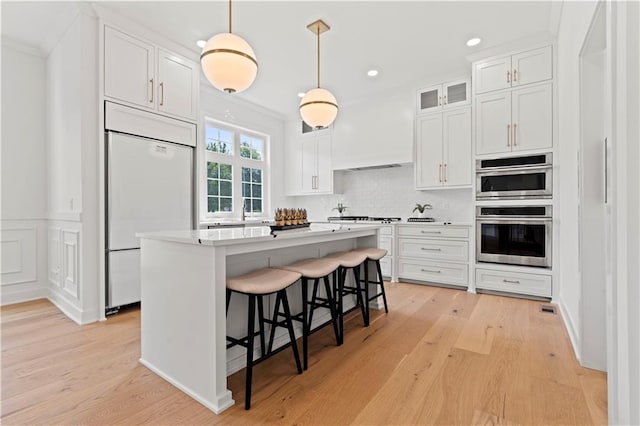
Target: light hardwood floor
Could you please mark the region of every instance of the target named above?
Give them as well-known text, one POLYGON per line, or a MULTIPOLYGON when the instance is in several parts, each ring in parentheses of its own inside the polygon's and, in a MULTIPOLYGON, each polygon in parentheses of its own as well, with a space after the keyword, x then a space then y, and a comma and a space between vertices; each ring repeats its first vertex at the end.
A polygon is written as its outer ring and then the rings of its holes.
POLYGON ((254 387, 251 411, 243 410, 244 370, 228 378, 237 405, 217 416, 136 362, 140 352, 140 311, 132 311, 113 316, 105 323, 77 326, 47 301, 36 301, 1 308, 2 329, 2 424, 397 424, 605 424, 607 419, 606 375, 578 366, 560 316, 539 312, 539 302, 488 295, 476 295, 456 290, 400 283, 387 285, 390 314, 374 313, 369 327, 365 329, 355 311, 345 323, 345 344, 336 348, 330 326, 310 337, 310 368, 303 375, 296 375, 291 352, 286 350, 254 368, 254 387))

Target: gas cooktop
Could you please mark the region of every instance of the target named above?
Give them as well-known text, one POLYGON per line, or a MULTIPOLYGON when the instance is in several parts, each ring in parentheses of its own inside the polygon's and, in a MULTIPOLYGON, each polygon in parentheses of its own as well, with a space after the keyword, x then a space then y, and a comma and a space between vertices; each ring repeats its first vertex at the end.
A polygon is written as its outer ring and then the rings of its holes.
POLYGON ((342 220, 349 221, 371 221, 392 222, 397 222, 402 220, 398 217, 380 217, 358 216, 341 216, 339 217, 328 217, 328 221, 338 221, 342 220))

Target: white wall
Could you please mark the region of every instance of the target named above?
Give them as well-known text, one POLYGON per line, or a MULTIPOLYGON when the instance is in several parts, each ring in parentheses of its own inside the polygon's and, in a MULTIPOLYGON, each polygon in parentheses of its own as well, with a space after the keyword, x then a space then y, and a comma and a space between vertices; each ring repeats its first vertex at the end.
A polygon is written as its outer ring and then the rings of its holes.
POLYGON ((580 90, 579 69, 579 54, 597 4, 596 0, 586 2, 564 2, 558 36, 558 59, 559 127, 558 149, 559 157, 555 162, 560 178, 558 201, 560 209, 557 222, 559 229, 559 238, 554 249, 559 253, 559 283, 560 289, 559 302, 576 354, 580 359, 581 337, 580 307, 581 303, 581 285, 579 277, 578 250, 578 163, 577 156, 580 138, 580 111, 579 94, 580 90))
POLYGON ((336 172, 336 179, 341 181, 342 193, 333 195, 319 195, 290 197, 290 204, 278 207, 291 207, 306 208, 311 219, 316 220, 324 220, 329 216, 338 216, 337 211, 331 210, 340 202, 349 207, 344 215, 357 215, 399 217, 406 218, 414 215, 412 211, 416 202, 432 204, 433 209, 428 213, 438 221, 457 221, 471 223, 473 218, 473 199, 471 189, 457 189, 418 191, 414 189, 413 165, 406 165, 401 167, 358 171, 348 171, 336 172))
POLYGON ((2 270, 0 296, 2 305, 44 297, 46 293, 46 208, 47 202, 46 187, 45 72, 45 60, 38 51, 2 38, 2 88, 1 191, 1 223, 2 255, 1 266, 2 270))
MULTIPOLYGON (((271 184, 270 202, 271 206, 264 210, 268 217, 273 207, 283 205, 285 196, 284 191, 285 184, 284 180, 285 158, 284 122, 283 117, 279 114, 217 90, 212 87, 203 75, 201 75, 200 108, 201 121, 199 124, 200 128, 198 158, 198 169, 199 181, 198 188, 200 195, 199 199, 204 197, 206 189, 204 184, 206 171, 203 164, 204 146, 204 129, 201 124, 204 117, 212 118, 226 123, 262 133, 270 136, 270 150, 271 184)), ((202 219, 206 206, 199 206, 200 219, 202 219)))

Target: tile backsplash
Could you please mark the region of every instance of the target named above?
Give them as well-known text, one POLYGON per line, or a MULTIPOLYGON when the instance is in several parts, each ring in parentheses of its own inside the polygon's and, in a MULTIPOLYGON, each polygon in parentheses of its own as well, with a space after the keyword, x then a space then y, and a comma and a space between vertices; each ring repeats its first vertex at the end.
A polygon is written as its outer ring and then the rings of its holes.
POLYGON ((413 165, 404 165, 400 167, 359 171, 341 171, 335 173, 335 178, 343 190, 341 194, 331 195, 318 195, 290 197, 289 201, 293 207, 307 208, 309 218, 317 220, 325 219, 329 216, 337 216, 338 212, 332 209, 339 203, 344 203, 348 208, 344 215, 358 215, 408 218, 416 215, 412 211, 416 202, 432 204, 433 208, 428 215, 439 221, 471 222, 473 218, 473 195, 471 189, 446 189, 419 191, 414 189, 414 180, 413 165))

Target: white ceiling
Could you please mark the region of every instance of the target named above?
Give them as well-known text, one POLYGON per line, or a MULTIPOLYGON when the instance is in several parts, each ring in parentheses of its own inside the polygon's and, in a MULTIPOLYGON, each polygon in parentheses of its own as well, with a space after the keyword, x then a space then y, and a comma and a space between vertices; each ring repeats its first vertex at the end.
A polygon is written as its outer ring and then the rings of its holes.
MULTIPOLYGON (((233 32, 245 38, 256 52, 259 64, 258 78, 247 91, 234 95, 287 115, 295 114, 299 100, 296 94, 314 87, 316 79, 316 39, 305 26, 320 17, 331 26, 331 31, 321 35, 321 85, 333 92, 342 106, 373 93, 411 85, 420 86, 459 72, 469 73, 469 64, 465 57, 477 50, 498 45, 531 35, 549 32, 552 16, 552 1, 466 1, 356 1, 237 1, 233 2, 233 32), (466 47, 465 41, 472 36, 482 37, 483 43, 475 48, 466 47), (377 78, 366 77, 366 71, 373 68, 381 71, 377 78)), ((99 2, 102 6, 135 21, 196 52, 195 41, 227 30, 227 1, 187 2, 142 1, 138 2, 99 2)), ((23 2, 9 3, 2 1, 2 33, 10 38, 48 51, 52 40, 62 35, 60 28, 69 23, 74 2, 23 2)))

